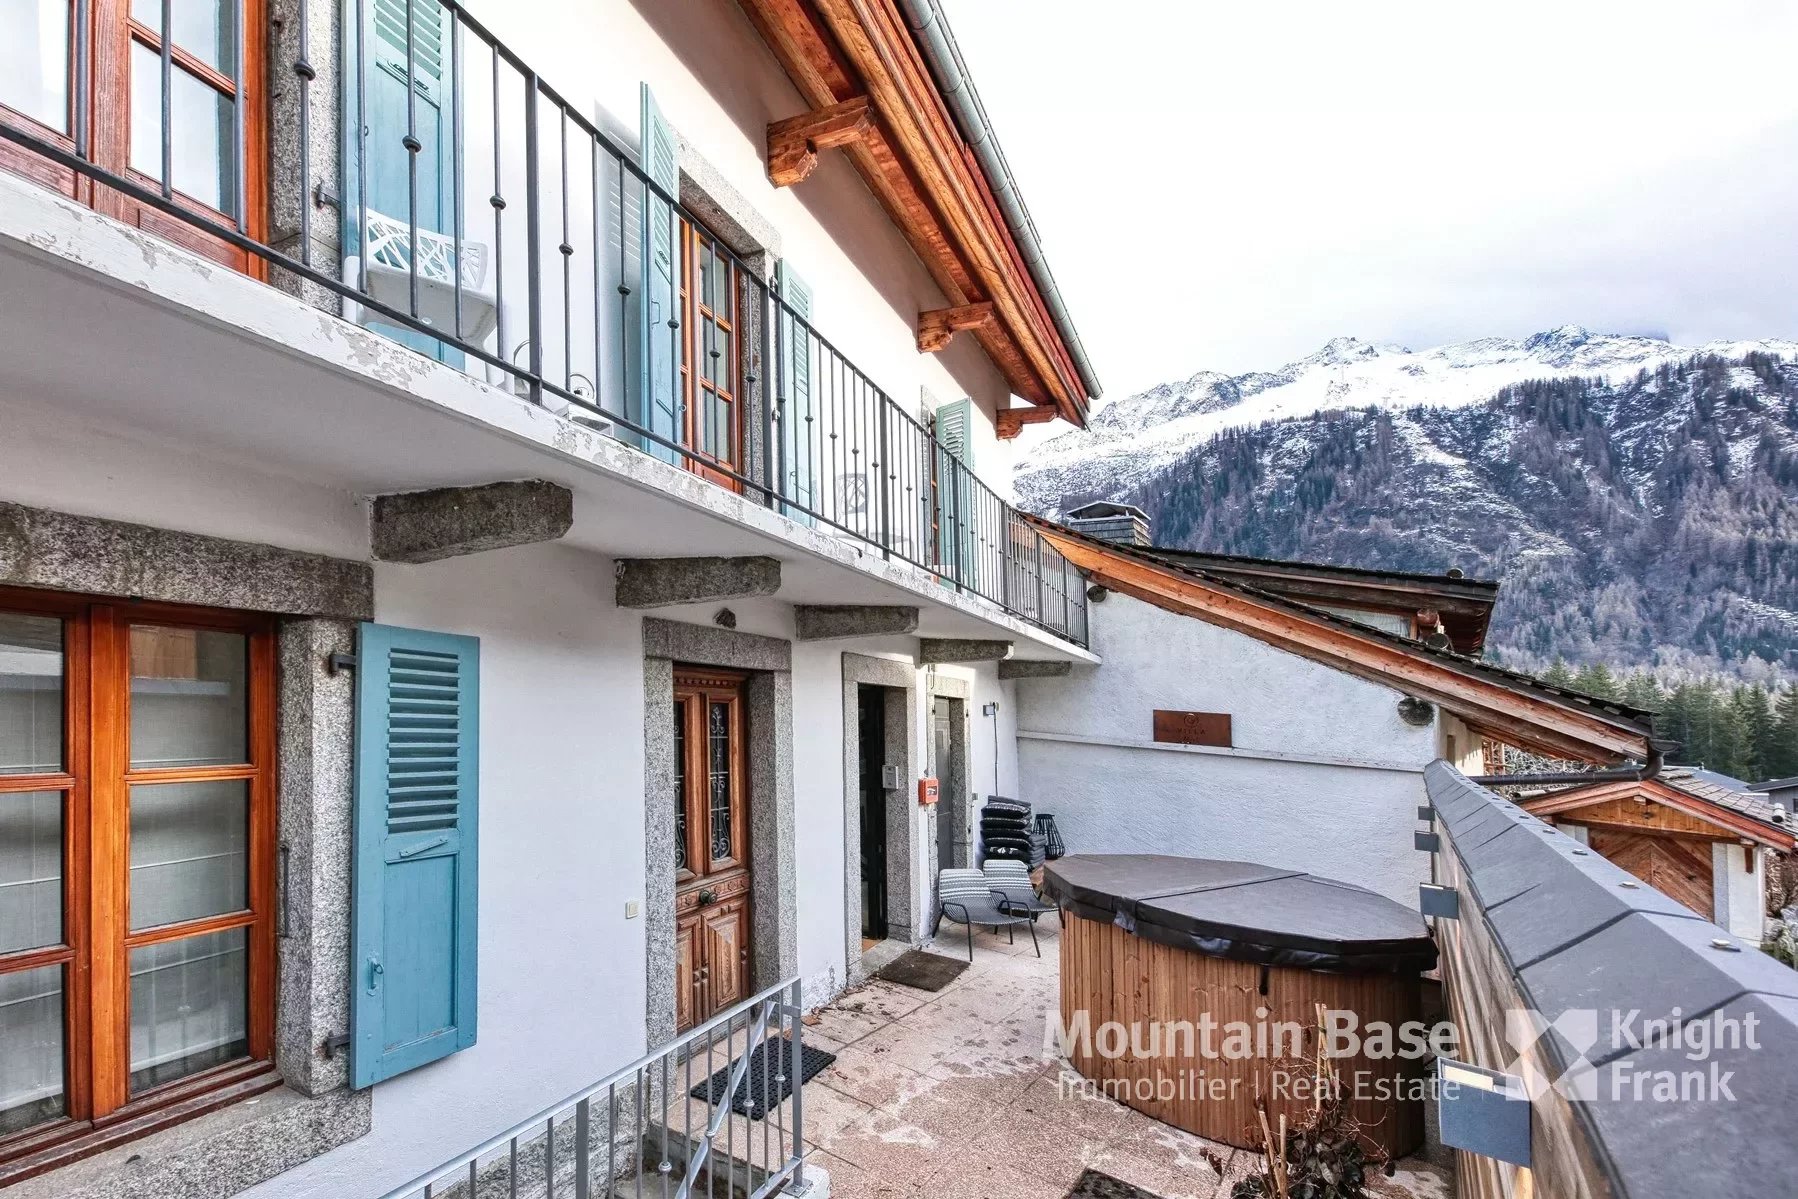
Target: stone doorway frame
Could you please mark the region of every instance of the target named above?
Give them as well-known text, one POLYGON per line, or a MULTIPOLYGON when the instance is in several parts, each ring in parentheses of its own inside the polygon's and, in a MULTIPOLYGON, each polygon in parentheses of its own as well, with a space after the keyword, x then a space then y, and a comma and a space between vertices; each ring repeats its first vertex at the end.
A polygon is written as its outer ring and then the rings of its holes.
POLYGON ((676 662, 744 671, 749 675, 745 688, 749 801, 751 927, 750 932, 750 989, 757 992, 798 973, 792 705, 791 642, 783 639, 645 616, 643 624, 645 718, 645 849, 646 1031, 650 1047, 665 1044, 675 1037, 676 938, 674 846, 676 819, 668 800, 673 788, 673 679, 676 662))
POLYGON ((859 688, 864 685, 882 688, 886 697, 884 762, 899 767, 901 787, 886 789, 887 845, 887 944, 915 945, 920 939, 919 823, 914 788, 921 756, 917 669, 911 662, 847 652, 842 653, 844 742, 844 874, 846 979, 852 984, 865 977, 861 929, 859 688))

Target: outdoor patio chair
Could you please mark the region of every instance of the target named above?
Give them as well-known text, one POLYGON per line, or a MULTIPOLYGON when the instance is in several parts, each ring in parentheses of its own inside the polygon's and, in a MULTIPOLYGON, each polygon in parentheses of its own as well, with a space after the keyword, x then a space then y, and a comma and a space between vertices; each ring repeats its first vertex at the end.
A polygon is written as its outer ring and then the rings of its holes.
POLYGON ((1028 868, 1022 860, 990 858, 982 866, 989 887, 1001 896, 1001 910, 1013 915, 1022 915, 1034 922, 1041 914, 1060 910, 1056 905, 1043 902, 1031 882, 1028 868))
POLYGON ((1038 957, 1041 953, 1032 918, 1006 910, 1004 895, 992 887, 986 875, 980 869, 952 869, 940 870, 938 885, 938 916, 933 934, 944 916, 967 927, 969 961, 973 961, 973 936, 975 924, 991 927, 996 934, 1000 926, 1007 929, 1009 942, 1015 943, 1015 927, 1022 924, 1029 932, 1038 957))

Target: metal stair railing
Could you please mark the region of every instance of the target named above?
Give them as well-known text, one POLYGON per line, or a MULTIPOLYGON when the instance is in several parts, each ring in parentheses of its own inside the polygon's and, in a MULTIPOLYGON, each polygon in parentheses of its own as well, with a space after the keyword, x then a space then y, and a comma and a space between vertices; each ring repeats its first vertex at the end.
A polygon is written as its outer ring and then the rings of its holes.
POLYGON ((783 1189, 794 1196, 805 1192, 802 1077, 803 1023, 799 980, 795 977, 772 986, 605 1077, 387 1192, 382 1199, 682 1199, 718 1192, 741 1199, 763 1199, 783 1189), (731 1100, 751 1079, 751 1068, 760 1068, 761 1119, 733 1118, 731 1100), (708 1081, 724 1063, 730 1067, 721 1095, 708 1081), (777 1103, 766 1103, 789 1080, 788 1094, 777 1103), (771 1047, 757 1058, 753 1051, 763 1043, 771 1047))

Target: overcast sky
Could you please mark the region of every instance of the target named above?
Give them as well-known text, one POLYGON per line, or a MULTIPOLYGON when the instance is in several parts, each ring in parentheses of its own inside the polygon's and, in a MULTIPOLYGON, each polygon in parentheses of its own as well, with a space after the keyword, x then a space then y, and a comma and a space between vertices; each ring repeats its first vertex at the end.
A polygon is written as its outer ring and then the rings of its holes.
POLYGON ((1622 332, 1662 333, 1683 344, 1724 337, 1798 336, 1798 96, 1791 80, 1798 2, 1730 0, 1419 3, 1327 0, 941 0, 1041 233, 1053 268, 1110 398, 1202 369, 1271 370, 1342 334, 1421 347, 1490 334, 1519 335, 1569 322, 1622 332))

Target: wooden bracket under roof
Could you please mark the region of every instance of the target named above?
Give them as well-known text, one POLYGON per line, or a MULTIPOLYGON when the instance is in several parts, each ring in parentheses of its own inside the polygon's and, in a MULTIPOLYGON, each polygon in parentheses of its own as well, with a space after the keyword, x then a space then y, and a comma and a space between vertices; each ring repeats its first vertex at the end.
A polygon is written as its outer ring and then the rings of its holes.
POLYGON ((819 111, 864 95, 879 114, 862 136, 844 145, 844 151, 930 273, 948 307, 992 302, 995 319, 974 332, 1014 394, 1033 405, 1045 405, 1077 427, 1085 424, 1087 389, 972 149, 965 142, 895 0, 737 0, 782 65, 804 103, 819 111))
POLYGON ((956 332, 983 329, 994 321, 994 308, 991 302, 979 302, 954 307, 921 312, 917 322, 916 343, 920 352, 935 353, 947 348, 956 332))
POLYGON ((872 125, 872 110, 867 95, 858 96, 794 117, 770 123, 767 128, 767 156, 769 177, 776 187, 788 187, 803 181, 815 168, 819 151, 847 146, 863 139, 872 125))
POLYGON ((1060 414, 1051 406, 1026 406, 999 409, 996 419, 996 436, 1002 440, 1009 440, 1018 436, 1026 425, 1044 423, 1054 420, 1060 414))

